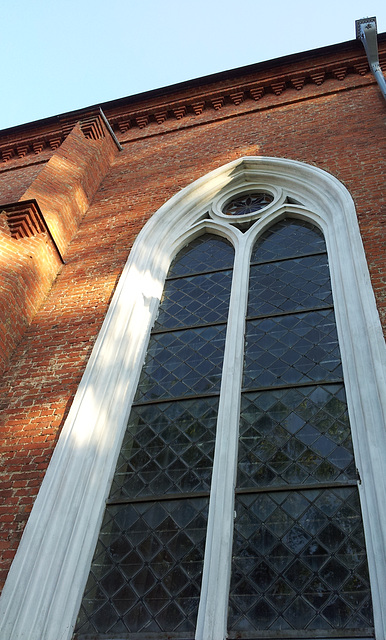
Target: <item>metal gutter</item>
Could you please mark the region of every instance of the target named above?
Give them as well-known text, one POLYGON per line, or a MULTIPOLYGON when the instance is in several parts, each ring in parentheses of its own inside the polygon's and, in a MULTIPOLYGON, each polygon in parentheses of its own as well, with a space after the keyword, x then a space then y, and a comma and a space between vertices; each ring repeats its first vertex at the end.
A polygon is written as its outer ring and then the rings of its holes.
POLYGON ((119 142, 113 130, 104 113, 103 111, 99 106, 99 109, 100 115, 113 140, 115 143, 119 151, 123 151, 123 148, 119 142))

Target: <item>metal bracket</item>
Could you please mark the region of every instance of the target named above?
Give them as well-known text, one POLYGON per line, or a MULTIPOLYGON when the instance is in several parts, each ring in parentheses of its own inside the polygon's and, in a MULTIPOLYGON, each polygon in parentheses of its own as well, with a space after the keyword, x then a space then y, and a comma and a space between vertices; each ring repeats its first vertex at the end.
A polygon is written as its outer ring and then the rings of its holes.
POLYGON ((356 38, 362 41, 367 57, 370 69, 375 77, 381 90, 383 96, 386 100, 386 82, 379 64, 378 50, 376 17, 359 19, 355 22, 356 28, 356 38))

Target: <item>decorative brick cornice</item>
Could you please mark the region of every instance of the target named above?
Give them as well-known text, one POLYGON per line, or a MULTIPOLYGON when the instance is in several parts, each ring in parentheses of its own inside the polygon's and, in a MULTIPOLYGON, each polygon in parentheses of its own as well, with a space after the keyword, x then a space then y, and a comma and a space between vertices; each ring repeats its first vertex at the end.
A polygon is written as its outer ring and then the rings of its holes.
POLYGON ((0 206, 0 213, 5 214, 8 227, 12 238, 18 240, 36 235, 48 231, 45 224, 43 217, 36 201, 35 200, 7 204, 0 206))
POLYGON ((155 119, 158 124, 162 124, 167 118, 167 111, 166 109, 154 114, 155 119))
POLYGON ((257 101, 268 96, 281 96, 290 90, 300 92, 307 86, 315 85, 320 86, 328 80, 340 83, 349 76, 363 76, 370 71, 367 62, 358 57, 341 64, 331 63, 320 66, 314 66, 303 71, 298 70, 293 74, 284 74, 271 78, 267 77, 259 82, 246 81, 236 86, 231 86, 226 90, 216 93, 210 92, 199 95, 195 95, 183 101, 174 102, 170 100, 168 104, 156 105, 154 107, 120 114, 116 113, 110 114, 109 119, 114 129, 122 133, 136 127, 142 129, 152 124, 164 125, 170 120, 180 119, 187 116, 199 116, 207 111, 223 111, 225 107, 238 107, 242 104, 241 109, 246 108, 245 103, 250 100, 257 101))
POLYGON ((6 149, 3 149, 1 150, 3 163, 4 162, 7 162, 15 155, 16 149, 10 148, 6 149))
MULTIPOLYGON (((285 99, 286 94, 292 91, 300 94, 315 85, 323 92, 323 84, 330 80, 329 91, 333 90, 332 82, 339 84, 353 76, 362 77, 369 73, 367 59, 355 52, 355 55, 333 58, 318 64, 315 60, 310 64, 281 66, 273 76, 266 68, 263 72, 248 73, 234 85, 229 80, 225 88, 217 83, 203 85, 203 89, 186 90, 163 96, 161 93, 157 99, 152 98, 148 103, 145 97, 143 103, 135 102, 112 108, 109 112, 110 131, 119 146, 113 131, 124 136, 130 130, 143 130, 149 126, 176 127, 176 121, 193 117, 205 116, 210 119, 223 116, 224 112, 233 114, 238 109, 247 111, 254 108, 250 101, 270 100, 272 105, 285 99)), ((85 137, 91 140, 98 140, 104 137, 106 129, 103 124, 104 116, 95 108, 82 118, 75 113, 58 117, 40 136, 35 135, 39 130, 37 125, 34 136, 16 139, 14 143, 8 137, 2 147, 0 139, 0 165, 12 161, 12 166, 24 159, 24 163, 29 155, 38 156, 44 151, 48 158, 51 151, 55 151, 78 122, 85 137)), ((386 52, 380 52, 381 64, 386 62, 386 52)))
POLYGON ((40 141, 32 143, 32 147, 34 152, 36 155, 42 152, 45 146, 45 142, 43 141, 40 141))
POLYGON ((135 119, 137 126, 141 129, 145 127, 149 124, 149 116, 147 115, 138 115, 135 119))
POLYGON ((310 77, 313 82, 317 85, 321 85, 324 81, 325 80, 326 72, 322 70, 318 70, 310 73, 310 77))
POLYGON ((195 102, 190 105, 195 115, 200 115, 203 111, 205 107, 205 101, 203 100, 198 101, 200 102, 195 102))
POLYGON ((28 150, 28 145, 24 144, 16 147, 17 154, 19 158, 22 158, 27 154, 28 150))
POLYGON ((229 96, 231 100, 236 106, 240 104, 243 101, 244 97, 244 91, 242 90, 238 90, 240 91, 235 91, 234 93, 230 93, 229 96))
POLYGON ((353 65, 356 72, 360 75, 365 75, 368 71, 369 70, 368 63, 366 62, 359 62, 353 65))
POLYGON ((175 114, 176 119, 180 119, 186 116, 187 111, 187 107, 184 105, 180 105, 182 106, 179 106, 174 109, 173 110, 174 116, 175 114))
POLYGON ((297 90, 301 90, 303 88, 305 81, 305 76, 301 76, 303 77, 291 77, 291 83, 293 87, 297 90))
POLYGON ((62 261, 62 257, 48 227, 38 204, 36 200, 32 199, 13 203, 8 203, 0 206, 0 215, 4 215, 9 230, 10 236, 16 240, 21 240, 25 238, 30 238, 41 233, 47 233, 62 261))
POLYGON ((100 116, 93 116, 84 119, 79 122, 81 130, 86 139, 98 140, 105 137, 102 121, 100 116))
POLYGON ((333 69, 332 72, 335 78, 341 81, 342 80, 346 77, 347 71, 347 67, 338 67, 340 68, 333 69))
POLYGON ((215 110, 218 110, 222 108, 224 104, 224 97, 223 95, 219 95, 211 98, 210 101, 212 105, 215 110))
POLYGON ((258 87, 251 87, 249 90, 249 92, 253 100, 257 101, 261 99, 261 98, 264 94, 264 87, 260 86, 258 87))
MULTIPOLYGON (((99 140, 104 138, 107 130, 112 136, 118 147, 120 146, 112 130, 103 113, 99 108, 97 112, 95 110, 83 118, 72 116, 67 120, 59 120, 59 125, 53 130, 44 132, 41 137, 34 136, 26 140, 16 140, 11 147, 8 141, 8 145, 0 148, 0 165, 15 159, 22 159, 29 155, 38 155, 44 151, 53 152, 57 150, 78 123, 85 138, 89 140, 99 140)), ((130 128, 130 118, 127 118, 125 123, 118 125, 122 133, 130 128)), ((139 120, 144 122, 146 127, 146 117, 142 118, 139 115, 139 120)))
POLYGON ((55 136, 49 138, 49 144, 52 150, 55 151, 61 144, 64 138, 61 136, 55 136))
MULTIPOLYGON (((125 133, 126 131, 130 129, 130 119, 123 119, 117 124, 118 128, 121 133, 125 133)), ((158 123, 158 120, 157 121, 158 123)))

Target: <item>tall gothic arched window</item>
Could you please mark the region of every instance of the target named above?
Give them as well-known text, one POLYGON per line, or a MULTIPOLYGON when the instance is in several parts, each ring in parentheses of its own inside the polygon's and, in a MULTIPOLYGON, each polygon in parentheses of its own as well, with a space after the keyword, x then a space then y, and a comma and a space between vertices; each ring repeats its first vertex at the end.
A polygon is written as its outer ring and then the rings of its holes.
POLYGON ((341 183, 317 168, 289 160, 251 157, 232 162, 185 188, 156 212, 145 226, 132 249, 30 517, 0 601, 0 634, 3 639, 70 640, 87 583, 78 635, 110 638, 190 638, 216 640, 227 638, 385 638, 386 528, 384 456, 386 451, 384 369, 385 349, 352 199, 341 183), (361 500, 374 614, 374 630, 371 621, 358 496, 361 500), (212 263, 224 250, 234 256, 231 289, 227 290, 232 259, 221 265, 212 263), (324 240, 327 248, 336 321, 334 325, 324 240), (95 547, 95 563, 88 578, 95 547))
MULTIPOLYGON (((298 219, 285 218, 268 228, 253 245, 249 269, 248 299, 245 334, 243 371, 241 385, 241 406, 237 472, 230 462, 220 463, 221 475, 236 476, 236 498, 229 494, 226 501, 235 514, 227 637, 259 638, 262 632, 278 639, 290 634, 309 639, 321 631, 325 637, 372 635, 371 597, 357 483, 333 307, 326 249, 322 233, 313 225, 298 219)), ((196 239, 178 254, 170 267, 120 455, 77 626, 77 637, 146 637, 150 632, 158 637, 195 638, 203 570, 210 580, 219 578, 210 553, 204 551, 215 441, 227 438, 220 426, 216 428, 227 322, 233 263, 233 247, 223 238, 206 234, 196 239)), ((237 198, 236 215, 255 214, 269 204, 268 194, 249 193, 237 198)), ((248 254, 253 240, 252 225, 249 240, 236 251, 248 254)), ((224 497, 214 488, 211 499, 214 503, 224 497)), ((203 603, 200 614, 202 625, 208 615, 203 603)), ((231 310, 233 317, 244 313, 242 307, 231 310)), ((237 433, 239 423, 227 425, 237 433)), ((235 198, 229 208, 234 216, 235 198)))

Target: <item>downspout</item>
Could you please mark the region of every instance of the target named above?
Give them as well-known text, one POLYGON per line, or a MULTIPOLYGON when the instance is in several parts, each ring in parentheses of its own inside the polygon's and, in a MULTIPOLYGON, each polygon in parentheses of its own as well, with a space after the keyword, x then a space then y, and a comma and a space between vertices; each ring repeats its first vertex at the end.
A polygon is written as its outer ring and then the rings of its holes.
POLYGON ((375 77, 383 95, 386 101, 386 82, 379 64, 378 50, 376 17, 369 18, 365 18, 355 21, 356 29, 356 38, 361 40, 364 46, 366 53, 370 69, 375 77))

